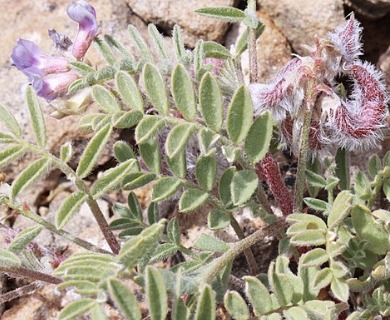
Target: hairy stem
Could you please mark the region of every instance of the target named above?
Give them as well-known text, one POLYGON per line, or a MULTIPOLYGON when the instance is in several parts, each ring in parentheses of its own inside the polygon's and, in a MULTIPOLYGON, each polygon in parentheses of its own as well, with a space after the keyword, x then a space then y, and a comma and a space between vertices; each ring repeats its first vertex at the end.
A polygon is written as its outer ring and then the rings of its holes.
POLYGON ((309 105, 305 110, 304 115, 303 128, 302 128, 300 144, 298 161, 297 174, 295 185, 294 204, 294 212, 298 212, 302 211, 303 199, 304 192, 305 188, 305 174, 307 159, 309 143, 309 137, 311 118, 312 118, 311 103, 309 105))
POLYGON ((257 231, 251 235, 240 241, 232 245, 232 246, 227 252, 210 264, 210 266, 202 277, 205 283, 211 284, 215 277, 227 264, 235 259, 239 255, 247 249, 254 245, 265 237, 270 236, 274 236, 278 234, 280 230, 286 228, 288 225, 284 218, 280 218, 273 224, 265 227, 257 231))
POLYGON ((42 149, 35 145, 19 140, 23 144, 32 151, 50 160, 66 175, 69 180, 74 181, 74 183, 78 189, 88 195, 87 202, 96 221, 113 253, 118 254, 120 250, 120 245, 116 237, 111 230, 99 206, 96 201, 92 197, 90 193, 88 188, 82 179, 77 176, 73 169, 56 157, 47 151, 42 149))
POLYGON ((336 163, 336 174, 339 179, 340 179, 339 183, 339 187, 343 190, 348 190, 350 187, 350 155, 349 151, 344 148, 339 148, 337 151, 335 159, 336 163))
POLYGON ((8 199, 4 198, 2 200, 6 206, 16 211, 20 214, 29 219, 41 225, 51 232, 58 235, 67 240, 75 244, 88 250, 93 252, 97 252, 105 254, 111 254, 110 252, 100 248, 91 243, 84 240, 80 238, 74 236, 66 231, 61 229, 57 229, 54 225, 37 214, 28 208, 24 208, 21 204, 11 203, 8 199))
MULTIPOLYGON (((251 83, 256 82, 258 82, 258 66, 257 62, 256 33, 256 29, 251 28, 249 32, 248 45, 249 54, 250 68, 250 81, 251 83)), ((248 9, 254 12, 256 12, 256 0, 248 0, 248 9)))
MULTIPOLYGON (((250 247, 244 251, 244 254, 246 258, 251 275, 256 275, 259 273, 259 269, 252 251, 250 247)), ((234 218, 232 214, 230 218, 231 225, 239 239, 241 240, 245 239, 245 235, 240 226, 235 218, 234 218)))
POLYGON ((44 287, 45 285, 43 282, 37 281, 27 285, 21 287, 9 292, 0 295, 0 304, 3 304, 7 302, 11 301, 20 297, 22 297, 32 293, 37 290, 44 287))
POLYGON ((28 269, 21 267, 11 266, 13 267, 0 267, 0 272, 1 272, 5 273, 14 277, 19 277, 28 278, 45 282, 47 283, 56 284, 62 283, 64 281, 60 278, 52 275, 47 274, 37 271, 28 269))

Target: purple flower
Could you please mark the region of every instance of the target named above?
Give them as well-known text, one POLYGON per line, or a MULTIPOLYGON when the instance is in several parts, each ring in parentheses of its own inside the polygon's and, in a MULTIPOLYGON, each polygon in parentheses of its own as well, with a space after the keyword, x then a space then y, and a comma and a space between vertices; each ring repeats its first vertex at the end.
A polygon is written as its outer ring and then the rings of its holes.
POLYGON ((32 84, 38 95, 44 98, 50 102, 58 97, 63 95, 67 92, 69 85, 79 77, 77 74, 72 71, 61 73, 52 74, 46 75, 40 69, 34 68, 30 68, 26 70, 26 74, 29 78, 32 84))
POLYGON ((76 1, 72 1, 69 5, 67 9, 67 13, 70 18, 79 24, 79 30, 73 45, 72 53, 77 60, 81 60, 85 55, 93 40, 96 36, 98 32, 98 26, 96 18, 96 13, 94 8, 90 4, 83 0, 76 1))
POLYGON ((69 61, 65 58, 60 56, 54 57, 48 56, 41 52, 41 51, 37 45, 30 41, 22 39, 19 39, 14 49, 13 49, 11 57, 12 63, 15 66, 21 71, 27 75, 29 74, 28 69, 33 68, 40 69, 45 74, 55 73, 68 71, 69 69, 68 65, 69 61))

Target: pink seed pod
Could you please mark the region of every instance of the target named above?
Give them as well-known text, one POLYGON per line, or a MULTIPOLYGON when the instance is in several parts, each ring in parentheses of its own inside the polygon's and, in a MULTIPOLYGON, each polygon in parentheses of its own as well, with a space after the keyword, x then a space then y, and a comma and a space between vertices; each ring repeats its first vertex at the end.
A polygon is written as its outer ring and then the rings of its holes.
POLYGON ((268 84, 264 84, 254 83, 249 85, 249 88, 254 106, 255 117, 266 110, 270 110, 273 115, 273 119, 277 122, 282 121, 286 116, 286 112, 292 112, 295 107, 300 105, 299 100, 302 98, 299 90, 295 90, 303 74, 299 70, 302 64, 301 58, 294 58, 285 65, 268 84))
POLYGON ((359 22, 355 18, 353 14, 351 14, 349 20, 343 25, 339 27, 334 31, 329 33, 328 37, 331 42, 336 49, 340 52, 344 61, 350 64, 354 62, 362 53, 362 49, 361 36, 362 28, 359 22))
POLYGON ((388 114, 387 104, 389 100, 388 93, 382 79, 382 75, 371 63, 358 61, 350 68, 349 75, 353 80, 353 91, 350 100, 342 101, 340 105, 335 111, 334 117, 329 117, 329 121, 327 125, 333 130, 333 135, 332 139, 342 147, 352 150, 364 150, 374 146, 381 137, 381 133, 380 129, 385 125, 385 120, 388 114))
POLYGON ((276 202, 280 208, 284 216, 290 215, 293 211, 293 202, 291 194, 284 183, 277 163, 270 153, 268 153, 263 160, 260 161, 256 166, 258 176, 266 181, 271 191, 275 198, 276 202))

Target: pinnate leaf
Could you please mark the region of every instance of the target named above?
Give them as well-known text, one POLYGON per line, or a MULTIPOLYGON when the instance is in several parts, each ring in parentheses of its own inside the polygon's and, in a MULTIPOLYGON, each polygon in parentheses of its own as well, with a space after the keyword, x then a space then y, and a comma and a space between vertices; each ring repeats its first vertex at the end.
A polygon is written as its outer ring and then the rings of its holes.
POLYGON ((127 320, 139 320, 142 318, 137 299, 131 289, 122 282, 116 278, 112 278, 108 280, 108 289, 109 293, 115 304, 120 310, 127 320))
POLYGON ((4 106, 0 104, 0 119, 9 131, 15 136, 19 138, 22 136, 22 133, 19 125, 16 119, 12 113, 4 106))
POLYGON ((0 249, 0 266, 6 267, 11 266, 20 266, 22 263, 18 256, 13 253, 12 252, 0 249))
POLYGON ((245 292, 251 303, 252 303, 255 315, 259 317, 264 314, 270 312, 272 309, 272 301, 271 296, 268 289, 264 285, 261 281, 254 277, 250 276, 243 277, 243 279, 246 283, 245 288, 245 292))
POLYGON ((61 205, 56 214, 56 219, 55 224, 58 229, 62 229, 70 219, 87 199, 88 195, 81 191, 77 191, 69 196, 61 205))
POLYGON ((16 178, 12 184, 11 193, 11 198, 15 198, 17 195, 25 190, 35 183, 39 178, 47 172, 50 165, 51 161, 46 158, 42 158, 37 160, 31 164, 20 173, 16 178))
POLYGON ((197 13, 201 15, 224 20, 232 21, 236 21, 240 22, 244 20, 245 16, 244 12, 236 8, 232 7, 224 7, 220 6, 222 7, 212 7, 202 8, 195 11, 197 13))
POLYGON ((130 25, 128 27, 128 31, 134 43, 137 47, 140 52, 141 56, 147 61, 153 61, 153 58, 151 53, 145 41, 139 32, 134 26, 130 25))
POLYGON ((253 105, 251 96, 246 86, 243 85, 237 89, 233 97, 230 105, 228 110, 227 121, 227 131, 230 139, 236 144, 240 143, 241 141, 245 139, 251 127, 253 120, 253 105))
POLYGON ((123 187, 124 190, 133 190, 141 187, 149 183, 155 179, 156 175, 152 173, 146 173, 139 172, 135 173, 132 173, 127 175, 126 180, 126 182, 123 187))
POLYGON ((210 57, 211 58, 222 59, 226 59, 231 58, 231 56, 230 52, 227 48, 220 44, 216 42, 212 41, 205 41, 203 44, 204 54, 206 58, 210 57))
POLYGON ((248 170, 241 170, 243 171, 238 171, 234 173, 231 184, 231 194, 232 200, 234 205, 238 206, 243 204, 247 202, 251 197, 257 188, 258 184, 258 178, 254 171, 248 170))
POLYGON ((145 86, 146 91, 151 103, 157 110, 160 114, 165 115, 168 113, 169 104, 164 80, 158 69, 153 64, 147 63, 144 68, 143 73, 143 79, 145 86))
POLYGON ((168 309, 168 301, 167 292, 163 278, 159 270, 149 265, 146 269, 146 280, 145 278, 146 286, 146 293, 148 300, 150 316, 151 320, 165 320, 168 309))
POLYGON ((353 208, 351 213, 353 225, 359 238, 367 242, 366 247, 367 249, 376 254, 386 254, 390 248, 390 243, 388 238, 388 234, 379 224, 375 223, 370 211, 366 206, 358 205, 353 208))
POLYGON ((122 163, 117 166, 106 171, 96 182, 93 186, 91 192, 92 197, 95 199, 99 198, 110 191, 115 190, 121 187, 125 178, 128 173, 137 169, 136 164, 136 159, 131 159, 122 163))
POLYGON ((118 141, 114 144, 113 149, 114 155, 117 161, 120 162, 124 162, 130 159, 136 159, 136 156, 132 148, 126 142, 122 141, 118 141))
POLYGON ((245 141, 245 151, 248 157, 252 164, 259 162, 265 155, 268 152, 272 136, 272 130, 273 126, 271 113, 267 111, 259 116, 252 125, 249 131, 245 141))
POLYGON ((207 193, 197 189, 187 189, 183 194, 180 199, 179 204, 179 210, 182 212, 189 212, 194 210, 198 208, 204 204, 207 200, 209 195, 207 193))
POLYGON ((171 80, 172 94, 175 101, 176 107, 181 113, 186 120, 191 121, 195 118, 196 114, 196 104, 195 93, 191 78, 188 73, 188 72, 184 66, 180 64, 178 64, 173 71, 171 80))
POLYGON ((135 138, 137 142, 137 143, 141 143, 155 137, 160 129, 164 126, 164 122, 160 117, 156 116, 145 116, 140 122, 137 127, 135 131, 135 138))
POLYGON ((187 144, 192 134, 194 129, 194 125, 190 123, 182 123, 175 126, 169 133, 167 138, 165 147, 167 156, 171 158, 176 156, 179 153, 185 150, 187 144))
POLYGON ((16 254, 20 253, 27 245, 37 237, 44 228, 41 226, 36 226, 25 229, 21 232, 13 239, 8 248, 8 251, 12 252, 16 254))
POLYGON ((150 139, 141 143, 139 143, 139 152, 144 162, 151 172, 157 174, 160 172, 161 166, 161 158, 160 147, 159 143, 155 137, 154 139, 150 139))
POLYGON ((157 28, 154 24, 149 24, 148 27, 148 31, 150 36, 153 41, 156 50, 161 60, 168 60, 169 58, 168 52, 165 45, 164 40, 164 38, 160 33, 157 28))
POLYGON ((60 313, 58 317, 58 320, 71 320, 76 319, 76 318, 81 316, 92 309, 93 308, 99 304, 95 301, 95 300, 87 298, 83 298, 85 299, 80 299, 67 305, 60 313))
POLYGON ((215 180, 217 171, 217 160, 215 152, 215 148, 209 152, 209 153, 205 155, 201 155, 198 159, 195 168, 195 173, 199 186, 204 190, 208 191, 212 190, 215 184, 215 180))
POLYGON ((26 90, 26 99, 31 119, 31 123, 38 143, 43 148, 46 144, 46 128, 42 110, 40 106, 38 101, 37 96, 32 86, 28 86, 26 90))
POLYGON ((211 210, 208 216, 208 227, 212 230, 218 230, 223 229, 229 226, 230 224, 230 215, 227 213, 221 210, 217 209, 212 209, 214 210, 211 210))
POLYGON ((171 177, 163 177, 156 181, 155 185, 153 187, 152 196, 152 200, 153 202, 157 202, 165 199, 168 198, 174 194, 181 186, 181 181, 178 179, 171 177))
POLYGON ((100 85, 95 85, 92 90, 92 94, 94 99, 98 104, 101 109, 105 112, 109 114, 113 114, 116 112, 122 111, 115 97, 109 90, 104 87, 100 85))
POLYGON ((63 144, 60 149, 60 159, 65 163, 66 163, 71 159, 72 155, 72 145, 69 141, 68 143, 63 144))
POLYGON ((1 151, 0 152, 0 168, 11 162, 25 153, 26 149, 21 145, 13 145, 15 146, 8 147, 8 148, 1 151))
POLYGON ((84 151, 82 155, 77 168, 76 173, 80 178, 86 177, 91 171, 93 167, 96 163, 99 156, 103 150, 111 134, 112 129, 109 123, 102 128, 96 134, 90 141, 84 151))
POLYGON ((318 248, 314 248, 316 249, 313 249, 301 256, 300 262, 303 267, 318 266, 323 265, 321 264, 326 263, 329 259, 329 257, 327 253, 324 249, 318 248))
POLYGON ((122 129, 131 128, 138 124, 142 118, 143 117, 143 113, 141 111, 137 110, 126 111, 128 112, 123 111, 117 112, 112 116, 112 125, 116 128, 122 129))
POLYGON ((216 319, 216 315, 215 311, 216 307, 215 294, 212 289, 210 285, 205 285, 200 295, 196 311, 195 318, 197 320, 212 320, 216 319))
POLYGON ((225 206, 232 203, 231 194, 231 183, 234 175, 236 171, 236 167, 228 167, 222 175, 220 179, 219 186, 219 195, 222 201, 225 205, 225 206))
POLYGON ((333 228, 337 226, 349 215, 351 208, 351 203, 353 198, 352 194, 348 191, 344 190, 339 193, 334 201, 332 208, 329 214, 327 222, 329 228, 333 228))
POLYGON ((212 74, 208 72, 202 78, 200 83, 199 96, 199 100, 200 110, 203 117, 208 127, 218 133, 222 128, 223 118, 222 95, 218 84, 215 78, 212 74))
POLYGON ((224 304, 228 312, 232 317, 233 318, 237 320, 246 320, 250 318, 248 307, 245 302, 241 295, 237 292, 233 291, 227 291, 224 298, 224 304))
POLYGON ((198 238, 193 246, 198 249, 206 251, 217 252, 224 252, 229 249, 229 245, 223 241, 206 234, 201 234, 199 238, 198 238))
POLYGON ((331 290, 335 297, 341 301, 346 302, 348 301, 349 297, 349 289, 348 285, 344 279, 340 278, 333 278, 332 282, 331 283, 331 290))
POLYGON ((132 109, 142 111, 144 110, 144 103, 141 95, 137 85, 132 76, 127 73, 128 72, 120 71, 116 74, 116 86, 118 90, 120 96, 125 104, 132 109))
POLYGON ((374 179, 377 174, 382 168, 381 160, 377 154, 375 154, 371 156, 368 163, 368 170, 370 177, 374 179))

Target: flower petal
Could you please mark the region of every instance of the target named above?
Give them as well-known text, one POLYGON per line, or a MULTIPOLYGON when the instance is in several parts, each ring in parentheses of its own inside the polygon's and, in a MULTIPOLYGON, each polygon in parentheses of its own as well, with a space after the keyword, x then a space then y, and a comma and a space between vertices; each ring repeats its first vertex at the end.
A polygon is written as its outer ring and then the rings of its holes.
POLYGON ((79 0, 78 1, 70 3, 67 9, 68 16, 73 20, 79 23, 79 30, 73 45, 72 53, 77 60, 81 60, 85 55, 94 38, 95 38, 98 32, 98 26, 96 18, 96 13, 94 8, 89 4, 85 1, 79 0))

